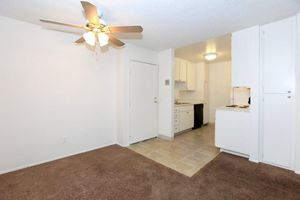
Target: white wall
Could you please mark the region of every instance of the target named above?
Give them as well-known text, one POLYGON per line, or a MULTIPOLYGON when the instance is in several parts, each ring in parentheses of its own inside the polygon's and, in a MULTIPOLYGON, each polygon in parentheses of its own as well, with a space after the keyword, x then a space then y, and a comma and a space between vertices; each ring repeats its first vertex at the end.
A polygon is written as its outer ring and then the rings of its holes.
POLYGON ((227 61, 229 62, 222 62, 210 64, 208 66, 208 72, 209 76, 208 80, 209 96, 209 122, 214 124, 215 120, 215 114, 216 108, 230 104, 231 81, 231 62, 227 61))
MULTIPOLYGON (((260 116, 259 112, 260 102, 260 85, 259 87, 260 79, 260 40, 260 26, 255 26, 232 33, 232 42, 231 46, 232 50, 232 86, 237 87, 247 87, 251 88, 250 94, 251 98, 250 115, 250 120, 251 125, 249 131, 248 129, 249 134, 248 139, 249 137, 249 159, 255 162, 259 162, 260 158, 259 157, 259 131, 260 127, 259 126, 260 116)), ((238 104, 236 101, 233 103, 238 104)))
POLYGON ((159 118, 158 128, 159 126, 158 134, 160 137, 168 139, 173 139, 174 135, 173 126, 173 113, 174 99, 173 92, 174 84, 173 77, 174 55, 174 51, 173 49, 169 49, 164 51, 159 52, 158 56, 159 68, 159 118), (169 80, 169 85, 166 85, 164 81, 169 80))
POLYGON ((78 36, 70 34, 43 29, 35 25, 6 18, 0 17, 1 30, 0 35, 0 92, 1 96, 0 101, 0 173, 79 152, 104 146, 115 143, 116 111, 115 103, 116 85, 116 50, 110 47, 106 52, 95 54, 90 51, 84 46, 75 46, 72 42, 76 40, 78 36), (65 136, 66 142, 62 143, 65 136))
MULTIPOLYGON (((296 89, 295 87, 296 95, 296 124, 296 138, 295 145, 296 149, 295 160, 295 169, 296 173, 300 174, 300 57, 298 56, 296 56, 296 79, 295 77, 296 83, 296 89)), ((298 14, 297 17, 297 41, 297 54, 295 55, 299 55, 300 53, 300 14, 298 14)))
POLYGON ((118 118, 117 127, 117 143, 123 146, 128 146, 129 144, 130 129, 129 124, 129 83, 129 78, 130 61, 133 60, 148 63, 154 64, 158 64, 158 53, 154 51, 143 48, 130 44, 126 44, 126 47, 120 50, 119 51, 117 57, 118 57, 117 68, 117 120, 118 118))

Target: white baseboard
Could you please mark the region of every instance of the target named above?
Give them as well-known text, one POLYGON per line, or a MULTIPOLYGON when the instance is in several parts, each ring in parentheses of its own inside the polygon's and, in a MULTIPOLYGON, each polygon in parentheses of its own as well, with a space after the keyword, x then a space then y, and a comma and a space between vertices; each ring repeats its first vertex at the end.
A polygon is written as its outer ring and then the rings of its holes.
MULTIPOLYGON (((56 157, 42 161, 33 163, 31 164, 21 166, 13 168, 8 170, 0 171, 0 175, 3 174, 19 170, 31 167, 42 164, 46 163, 60 159, 65 158, 76 155, 83 153, 84 153, 95 150, 101 148, 117 144, 115 143, 110 143, 112 144, 107 144, 92 148, 81 151, 75 152, 77 153, 68 154, 56 157)), ((119 145, 118 143, 117 145, 119 145)))
POLYGON ((297 173, 296 174, 300 175, 300 171, 297 170, 293 172, 297 173))
POLYGON ((173 141, 174 139, 175 138, 163 135, 158 135, 157 137, 164 140, 173 141))
POLYGON ((236 152, 225 149, 222 149, 221 147, 220 151, 223 152, 231 154, 242 157, 247 158, 249 159, 249 155, 243 154, 236 152))
POLYGON ((259 163, 259 161, 250 157, 249 160, 250 161, 255 163, 259 163))
POLYGON ((127 144, 123 145, 117 142, 116 144, 122 147, 129 147, 131 145, 127 144))

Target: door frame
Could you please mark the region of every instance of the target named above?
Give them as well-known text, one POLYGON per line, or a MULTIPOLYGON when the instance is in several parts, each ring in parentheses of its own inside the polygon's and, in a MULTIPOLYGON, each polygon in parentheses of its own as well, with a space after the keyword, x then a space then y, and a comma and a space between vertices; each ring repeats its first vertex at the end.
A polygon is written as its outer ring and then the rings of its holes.
MULTIPOLYGON (((291 92, 290 96, 292 97, 291 101, 292 101, 291 109, 292 109, 292 137, 291 158, 291 166, 292 167, 288 168, 271 163, 265 162, 263 158, 264 138, 264 110, 264 77, 264 64, 263 60, 264 56, 264 45, 263 41, 264 37, 264 30, 263 26, 260 26, 260 49, 259 56, 260 54, 260 59, 259 66, 260 64, 260 69, 259 86, 260 90, 259 117, 259 146, 258 150, 259 156, 259 162, 269 164, 294 171, 296 168, 296 146, 297 142, 296 125, 296 90, 295 86, 296 82, 296 62, 297 38, 296 36, 297 32, 296 27, 297 29, 296 17, 294 16, 295 17, 290 17, 293 21, 293 31, 292 40, 295 41, 293 47, 292 58, 293 56, 292 63, 292 83, 291 92)), ((285 20, 289 18, 287 18, 286 18, 282 20, 285 20)), ((272 22, 275 23, 277 22, 272 22)))
POLYGON ((129 81, 129 87, 128 104, 129 111, 128 128, 129 132, 128 137, 129 145, 133 144, 135 144, 131 142, 131 136, 132 132, 131 121, 132 116, 131 107, 131 95, 132 91, 131 86, 131 75, 132 65, 131 63, 133 62, 145 64, 151 65, 157 67, 157 96, 158 100, 156 106, 157 113, 156 116, 157 129, 156 132, 156 138, 159 134, 158 131, 159 127, 158 129, 159 118, 158 120, 159 114, 159 94, 159 65, 154 63, 146 62, 134 59, 130 59, 129 62, 129 75, 128 73, 129 81))

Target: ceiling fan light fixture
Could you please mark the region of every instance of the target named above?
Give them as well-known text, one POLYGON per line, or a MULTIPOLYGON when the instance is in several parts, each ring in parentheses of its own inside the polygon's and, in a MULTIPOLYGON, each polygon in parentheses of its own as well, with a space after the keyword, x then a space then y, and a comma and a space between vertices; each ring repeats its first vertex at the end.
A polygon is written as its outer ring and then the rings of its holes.
POLYGON ((102 32, 101 32, 99 33, 98 34, 98 38, 100 46, 102 47, 108 44, 109 38, 107 34, 102 32))
POLYGON ((144 30, 140 25, 130 26, 107 26, 106 22, 102 18, 103 12, 100 12, 94 4, 84 0, 80 2, 82 6, 84 14, 87 20, 86 25, 77 25, 49 20, 40 19, 41 22, 59 25, 82 29, 86 30, 87 32, 83 34, 80 38, 75 41, 75 44, 80 44, 85 43, 89 45, 94 47, 98 42, 101 47, 111 43, 118 47, 122 47, 126 44, 111 34, 116 33, 140 33, 144 30))
POLYGON ((204 54, 204 58, 209 61, 215 60, 217 57, 217 53, 213 52, 209 53, 204 54))
POLYGON ((96 41, 95 34, 94 32, 90 31, 89 31, 85 33, 84 32, 83 37, 87 44, 92 45, 90 46, 95 46, 96 41))

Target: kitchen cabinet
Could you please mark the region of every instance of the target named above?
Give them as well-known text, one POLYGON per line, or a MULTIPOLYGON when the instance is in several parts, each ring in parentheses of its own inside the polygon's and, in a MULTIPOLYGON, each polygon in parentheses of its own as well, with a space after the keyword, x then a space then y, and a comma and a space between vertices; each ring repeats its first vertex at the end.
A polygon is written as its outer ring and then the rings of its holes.
POLYGON ((181 107, 180 110, 180 129, 181 131, 185 130, 190 129, 193 127, 194 123, 194 113, 193 106, 184 106, 186 107, 181 107))
POLYGON ((174 118, 174 133, 176 133, 180 132, 180 111, 179 107, 175 107, 173 116, 174 118))
POLYGON ((187 66, 187 90, 191 90, 191 91, 195 90, 196 86, 196 73, 195 64, 189 62, 187 66))
POLYGON ((203 124, 208 124, 209 122, 209 110, 208 103, 204 103, 203 114, 203 124))
POLYGON ((181 60, 180 63, 180 81, 185 82, 187 81, 187 75, 188 61, 184 60, 181 60))
POLYGON ((223 150, 232 152, 240 154, 240 155, 249 156, 250 152, 251 145, 249 142, 251 131, 251 113, 247 109, 229 108, 220 108, 216 110, 215 133, 215 145, 223 150))
POLYGON ((175 58, 175 62, 174 75, 174 80, 176 81, 180 81, 180 68, 181 60, 177 58, 175 58))
POLYGON ((293 89, 295 62, 295 46, 296 42, 295 37, 296 18, 292 17, 287 19, 265 25, 261 27, 261 36, 262 80, 263 78, 262 85, 263 90, 262 95, 262 116, 263 122, 262 131, 263 135, 262 154, 262 160, 267 163, 291 169, 293 161, 293 128, 293 105, 294 93, 293 89))
POLYGON ((194 110, 193 105, 185 105, 183 106, 176 106, 174 110, 174 133, 178 133, 193 128, 194 122, 194 110))
POLYGON ((191 90, 189 91, 195 90, 196 86, 196 73, 195 64, 192 63, 186 60, 178 58, 175 58, 174 78, 175 82, 180 82, 185 83, 185 86, 180 90, 191 90))
POLYGON ((174 77, 175 81, 182 82, 186 82, 187 80, 187 61, 183 60, 184 59, 175 58, 175 62, 174 77))

